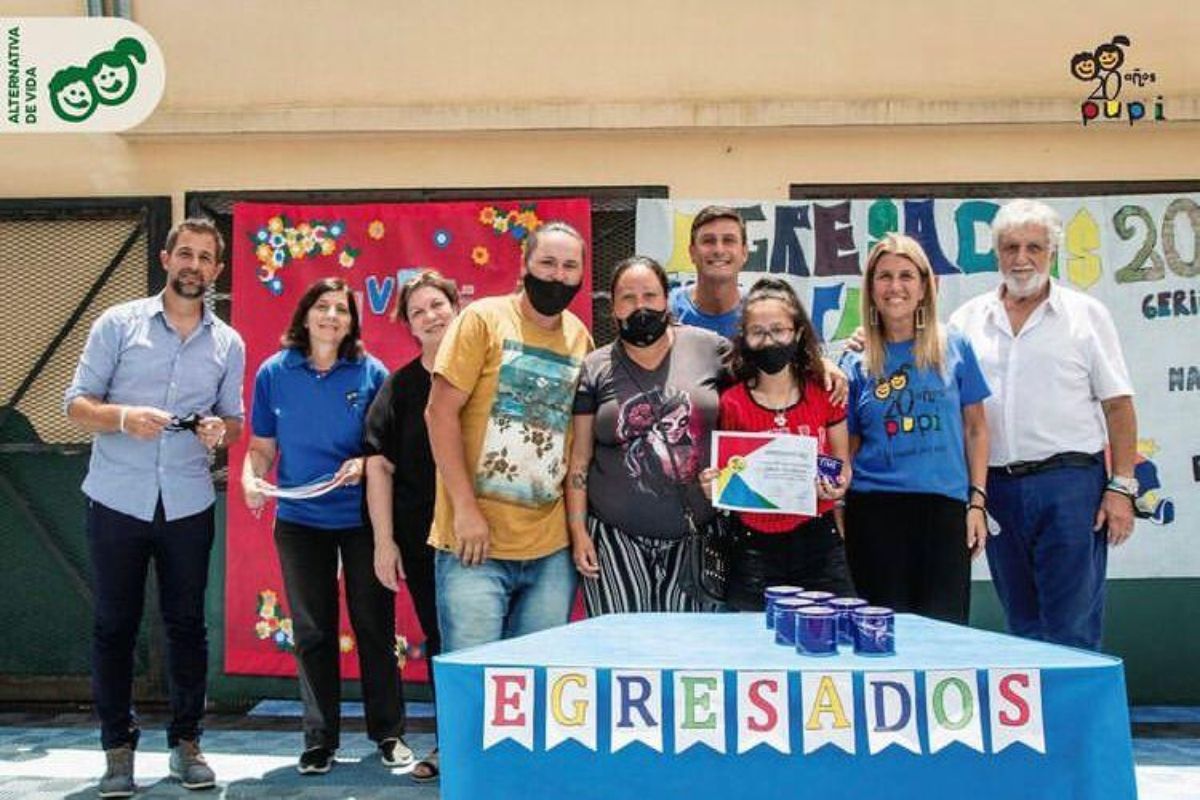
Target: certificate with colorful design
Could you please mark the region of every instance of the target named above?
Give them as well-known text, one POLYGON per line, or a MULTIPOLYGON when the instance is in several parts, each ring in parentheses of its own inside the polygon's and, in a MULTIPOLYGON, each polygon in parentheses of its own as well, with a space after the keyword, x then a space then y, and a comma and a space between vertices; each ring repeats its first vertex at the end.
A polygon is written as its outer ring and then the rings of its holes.
POLYGON ((816 512, 816 460, 818 443, 816 437, 785 434, 714 431, 713 436, 713 467, 719 470, 713 493, 713 506, 735 511, 789 513, 814 516, 816 512))

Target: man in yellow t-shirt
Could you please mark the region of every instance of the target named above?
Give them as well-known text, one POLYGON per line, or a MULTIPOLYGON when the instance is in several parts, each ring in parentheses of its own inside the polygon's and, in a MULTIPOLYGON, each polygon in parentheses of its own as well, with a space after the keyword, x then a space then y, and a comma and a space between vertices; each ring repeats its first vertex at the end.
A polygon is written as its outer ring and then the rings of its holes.
POLYGON ((516 294, 482 299, 468 306, 453 322, 438 351, 426 417, 439 480, 430 543, 435 549, 435 583, 443 649, 448 652, 566 623, 577 578, 570 555, 562 490, 574 392, 584 357, 593 345, 587 327, 566 309, 582 283, 586 245, 580 233, 565 223, 551 221, 529 235, 522 270, 522 290, 516 294))

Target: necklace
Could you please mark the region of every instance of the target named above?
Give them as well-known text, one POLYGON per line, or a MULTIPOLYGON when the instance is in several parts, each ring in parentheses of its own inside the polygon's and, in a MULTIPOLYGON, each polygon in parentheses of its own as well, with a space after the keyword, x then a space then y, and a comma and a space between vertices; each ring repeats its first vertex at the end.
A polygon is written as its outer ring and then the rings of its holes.
POLYGON ((799 401, 799 392, 793 387, 789 392, 787 401, 782 407, 774 407, 767 405, 764 398, 755 390, 750 391, 752 398, 760 407, 774 415, 773 420, 776 429, 787 431, 787 411, 799 401))

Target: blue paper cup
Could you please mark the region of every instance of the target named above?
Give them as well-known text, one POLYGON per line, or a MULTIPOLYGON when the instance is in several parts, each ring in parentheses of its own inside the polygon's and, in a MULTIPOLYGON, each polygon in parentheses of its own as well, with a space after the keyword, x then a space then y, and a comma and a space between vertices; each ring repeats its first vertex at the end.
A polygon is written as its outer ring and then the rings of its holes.
POLYGON ((797 614, 803 609, 812 606, 811 601, 793 597, 787 597, 776 600, 774 604, 775 612, 774 627, 776 644, 794 646, 796 641, 796 634, 797 614))
POLYGON ((837 655, 837 644, 838 612, 826 606, 811 605, 798 610, 795 637, 796 651, 802 655, 819 656, 837 655))
POLYGON ((854 645, 852 611, 858 608, 868 607, 869 602, 863 599, 846 597, 834 597, 825 604, 838 611, 838 640, 840 645, 854 645))
POLYGON ((773 629, 774 625, 774 602, 779 599, 786 597, 793 597, 803 592, 803 587, 783 585, 767 587, 764 591, 765 624, 767 629, 773 629))
POLYGON ((853 624, 854 646, 854 654, 866 656, 886 656, 895 654, 895 621, 894 612, 889 608, 874 606, 868 606, 851 611, 853 624))
POLYGON ((832 592, 811 590, 813 591, 804 591, 795 596, 805 599, 811 600, 814 604, 825 605, 836 596, 832 592))
POLYGON ((838 485, 842 468, 842 461, 832 456, 818 455, 817 460, 818 475, 838 485))

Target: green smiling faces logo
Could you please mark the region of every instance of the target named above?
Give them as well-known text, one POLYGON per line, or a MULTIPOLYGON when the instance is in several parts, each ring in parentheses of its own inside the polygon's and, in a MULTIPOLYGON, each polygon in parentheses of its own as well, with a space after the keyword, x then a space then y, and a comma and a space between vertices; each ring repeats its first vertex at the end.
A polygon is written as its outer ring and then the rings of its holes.
POLYGON ((67 122, 81 122, 89 118, 100 105, 116 106, 124 103, 132 97, 137 88, 137 66, 146 63, 147 54, 144 46, 136 39, 127 37, 119 40, 112 49, 98 54, 89 61, 87 67, 70 66, 56 72, 49 84, 51 106, 58 117, 67 122))

